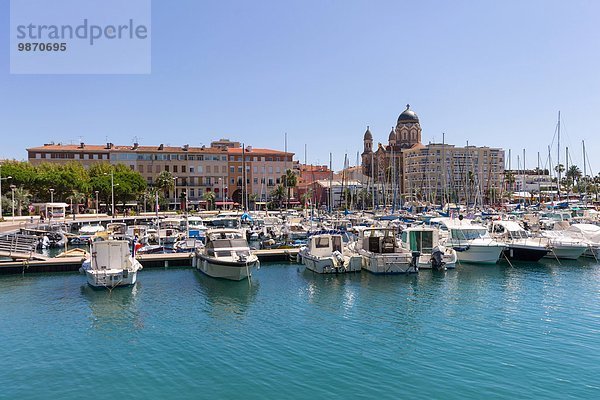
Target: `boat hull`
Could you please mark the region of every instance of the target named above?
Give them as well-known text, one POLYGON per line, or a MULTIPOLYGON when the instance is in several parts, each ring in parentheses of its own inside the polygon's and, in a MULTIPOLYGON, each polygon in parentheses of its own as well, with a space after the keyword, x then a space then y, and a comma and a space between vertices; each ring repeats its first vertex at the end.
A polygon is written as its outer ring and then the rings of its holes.
POLYGON ((253 260, 246 263, 242 262, 229 262, 218 260, 200 255, 197 266, 198 270, 206 275, 211 277, 236 281, 240 281, 248 278, 251 274, 251 269, 256 265, 257 261, 253 260))
POLYGON ((468 246, 457 246, 453 248, 456 250, 458 260, 462 263, 493 264, 496 264, 505 248, 502 246, 486 246, 470 245, 468 246))
POLYGON ((130 286, 135 284, 137 280, 137 271, 132 271, 117 269, 109 269, 105 270, 85 270, 88 285, 97 288, 112 288, 120 286, 130 286))
POLYGON ((309 255, 301 254, 302 262, 308 270, 321 274, 332 274, 352 272, 357 272, 361 271, 362 265, 362 260, 360 256, 344 257, 344 262, 342 263, 338 262, 334 257, 314 257, 309 255))
POLYGON ((516 261, 527 261, 536 262, 543 258, 549 251, 548 249, 539 247, 532 247, 522 246, 508 245, 508 248, 504 250, 504 254, 508 259, 516 261))
POLYGON ((588 248, 585 246, 575 246, 571 245, 565 246, 557 245, 553 245, 552 250, 544 257, 549 258, 554 258, 562 259, 575 260, 582 256, 588 248))
POLYGON ((405 254, 362 254, 363 260, 362 268, 374 274, 401 274, 414 273, 418 272, 418 267, 412 265, 412 256, 409 254, 405 254))

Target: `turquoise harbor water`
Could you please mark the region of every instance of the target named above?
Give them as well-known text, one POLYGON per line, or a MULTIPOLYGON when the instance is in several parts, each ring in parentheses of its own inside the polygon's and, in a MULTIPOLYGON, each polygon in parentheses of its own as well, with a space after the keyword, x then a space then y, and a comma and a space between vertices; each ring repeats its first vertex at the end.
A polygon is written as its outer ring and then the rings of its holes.
POLYGON ((256 271, 250 289, 247 282, 229 282, 210 279, 191 269, 144 269, 135 288, 98 291, 86 286, 84 276, 72 273, 16 276, 0 276, 0 364, 0 397, 13 399, 146 398, 286 399, 411 398, 600 398, 600 265, 588 262, 547 262, 537 265, 464 266, 443 273, 424 271, 417 276, 376 276, 365 273, 345 276, 316 276, 293 264, 269 264, 256 271))

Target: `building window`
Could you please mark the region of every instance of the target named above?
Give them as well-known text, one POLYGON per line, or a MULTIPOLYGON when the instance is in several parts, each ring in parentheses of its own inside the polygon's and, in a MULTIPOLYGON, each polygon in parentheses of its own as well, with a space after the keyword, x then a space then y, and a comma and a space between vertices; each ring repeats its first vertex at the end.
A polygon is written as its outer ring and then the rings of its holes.
POLYGON ((190 167, 189 168, 189 173, 193 174, 194 172, 194 167, 192 166, 190 167))
POLYGON ((94 154, 93 157, 94 160, 98 160, 98 154, 94 154))
POLYGON ((206 167, 206 173, 211 173, 211 166, 209 165, 207 166, 206 167))
POLYGON ((175 165, 173 167, 173 173, 178 173, 178 167, 179 166, 175 165))
POLYGON ((230 169, 230 173, 233 173, 231 174, 235 173, 235 167, 231 166, 230 169))
POLYGON ((203 172, 203 167, 199 165, 197 168, 197 172, 200 174, 204 173, 203 172))
POLYGON ((145 172, 144 171, 144 166, 142 165, 138 165, 138 171, 141 173, 145 172))
POLYGON ((195 197, 195 190, 196 189, 192 188, 190 190, 190 197, 193 198, 195 197))
POLYGON ((165 171, 169 172, 169 165, 165 165, 165 171))
POLYGON ((186 166, 184 165, 181 166, 181 171, 182 173, 186 173, 186 166))

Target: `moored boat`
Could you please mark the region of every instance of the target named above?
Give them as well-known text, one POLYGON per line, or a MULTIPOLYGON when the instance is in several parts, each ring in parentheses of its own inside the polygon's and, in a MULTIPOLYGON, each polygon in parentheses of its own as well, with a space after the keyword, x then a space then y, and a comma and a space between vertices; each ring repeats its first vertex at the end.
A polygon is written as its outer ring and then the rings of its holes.
POLYGON ((90 286, 100 288, 113 288, 119 286, 134 285, 137 279, 137 273, 143 266, 132 256, 128 241, 120 240, 106 240, 93 242, 90 257, 84 261, 80 270, 86 274, 87 281, 90 286))
POLYGON ((344 246, 342 235, 338 234, 320 234, 312 235, 308 240, 307 246, 302 247, 298 255, 301 261, 307 269, 320 274, 355 272, 359 272, 362 267, 362 257, 358 254, 352 252, 344 246))
POLYGON ((248 243, 243 232, 235 229, 214 229, 206 231, 206 244, 203 248, 196 250, 197 260, 197 269, 208 276, 238 281, 249 278, 251 269, 258 264, 258 257, 251 253, 248 243))

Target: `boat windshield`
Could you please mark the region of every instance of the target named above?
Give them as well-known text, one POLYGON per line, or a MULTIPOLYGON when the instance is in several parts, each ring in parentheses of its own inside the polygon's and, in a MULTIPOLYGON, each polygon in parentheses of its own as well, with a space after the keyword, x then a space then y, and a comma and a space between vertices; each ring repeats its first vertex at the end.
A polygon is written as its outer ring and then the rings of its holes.
POLYGON ((213 246, 215 249, 236 248, 247 248, 248 246, 247 242, 243 239, 219 239, 212 242, 211 242, 213 246))
POLYGON ((510 238, 513 239, 523 239, 528 237, 527 232, 523 230, 524 231, 509 231, 510 238))
POLYGON ((487 232, 485 228, 471 228, 469 229, 452 229, 452 239, 465 240, 470 240, 479 238, 485 236, 487 232))

